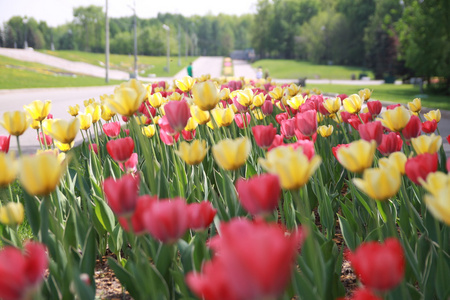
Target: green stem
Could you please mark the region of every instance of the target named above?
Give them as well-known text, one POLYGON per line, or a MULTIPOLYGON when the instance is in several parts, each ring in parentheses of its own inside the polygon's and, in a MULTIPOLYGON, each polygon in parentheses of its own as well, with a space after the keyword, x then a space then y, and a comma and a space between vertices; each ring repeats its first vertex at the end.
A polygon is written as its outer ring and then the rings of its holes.
POLYGON ((19 140, 19 136, 16 136, 17 144, 19 155, 22 155, 22 153, 19 140))
POLYGON ((42 121, 40 121, 40 126, 44 142, 45 146, 45 149, 48 149, 48 147, 45 134, 43 128, 42 121))

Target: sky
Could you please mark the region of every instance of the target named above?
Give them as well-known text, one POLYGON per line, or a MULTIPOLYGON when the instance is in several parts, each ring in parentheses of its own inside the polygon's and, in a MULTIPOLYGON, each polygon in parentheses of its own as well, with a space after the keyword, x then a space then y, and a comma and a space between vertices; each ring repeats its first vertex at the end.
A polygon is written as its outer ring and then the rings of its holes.
MULTIPOLYGON (((232 15, 240 15, 248 13, 255 13, 257 0, 152 0, 135 0, 136 4, 136 10, 138 18, 149 18, 156 17, 158 13, 172 13, 181 14, 186 16, 211 14, 216 15, 222 13, 232 15)), ((53 27, 64 24, 73 20, 73 7, 94 5, 104 7, 107 0, 0 0, 0 25, 7 21, 13 16, 22 16, 32 17, 39 21, 46 21, 48 25, 53 27)), ((109 17, 120 17, 132 15, 132 9, 128 6, 133 6, 133 0, 109 0, 109 17)))

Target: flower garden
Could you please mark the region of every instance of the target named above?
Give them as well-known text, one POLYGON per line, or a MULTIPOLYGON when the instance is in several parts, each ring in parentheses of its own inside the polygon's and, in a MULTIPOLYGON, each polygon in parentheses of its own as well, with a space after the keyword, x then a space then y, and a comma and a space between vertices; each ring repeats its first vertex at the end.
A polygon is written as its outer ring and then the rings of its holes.
POLYGON ((212 79, 207 75, 194 79, 190 77, 145 85, 133 79, 118 86, 112 95, 102 95, 84 102, 68 108, 67 116, 51 116, 51 101, 33 101, 21 111, 7 112, 1 117, 0 123, 11 135, 0 137, 0 230, 2 246, 0 253, 0 299, 94 299, 96 294, 95 268, 97 259, 108 255, 108 264, 126 292, 134 299, 446 299, 450 296, 450 183, 449 168, 438 127, 441 116, 439 110, 421 113, 421 99, 413 99, 406 107, 399 104, 382 108, 382 102, 370 99, 372 91, 365 89, 354 95, 323 96, 319 90, 307 90, 294 84, 280 85, 270 81, 212 79), (36 130, 40 149, 33 155, 20 154, 20 136, 26 130, 36 130), (344 263, 350 264, 358 280, 358 287, 350 289, 342 284, 341 275, 344 263), (25 220, 33 235, 32 240, 24 240, 17 230, 25 220), (19 153, 8 151, 11 137, 17 139, 19 153), (74 148, 74 139, 82 135, 83 143, 74 148))

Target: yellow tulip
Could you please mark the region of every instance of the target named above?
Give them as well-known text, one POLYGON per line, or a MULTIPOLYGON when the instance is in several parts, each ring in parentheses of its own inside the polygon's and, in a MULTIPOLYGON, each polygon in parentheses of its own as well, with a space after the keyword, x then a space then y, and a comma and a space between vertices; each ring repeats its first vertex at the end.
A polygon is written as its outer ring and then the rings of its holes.
POLYGON ((311 160, 304 154, 302 148, 300 147, 294 150, 292 147, 277 147, 268 152, 266 159, 259 158, 258 161, 261 166, 270 173, 278 175, 282 188, 290 190, 299 188, 306 184, 319 166, 322 160, 318 155, 313 156, 311 160))
POLYGON ((55 155, 43 153, 45 154, 30 156, 23 156, 20 161, 19 175, 19 179, 22 185, 29 195, 33 195, 44 196, 50 194, 56 187, 59 183, 65 169, 65 164, 62 165, 55 155))
POLYGON ((226 170, 235 170, 244 165, 251 151, 251 143, 249 139, 245 137, 241 137, 234 139, 226 139, 222 140, 212 147, 212 152, 215 160, 218 165, 222 168, 226 170))
POLYGON ((95 102, 95 99, 93 98, 88 99, 90 100, 84 100, 84 106, 86 107, 95 102))
POLYGON ((435 195, 436 195, 438 191, 446 187, 450 186, 450 174, 446 174, 442 172, 438 171, 437 172, 429 173, 425 182, 421 177, 419 180, 425 190, 429 192, 430 194, 435 195))
POLYGON ((429 135, 431 136, 423 135, 416 137, 418 138, 413 138, 411 139, 411 143, 417 155, 425 153, 435 154, 434 153, 438 152, 442 144, 442 140, 441 136, 433 134, 429 135))
POLYGON ((317 128, 317 132, 323 137, 325 138, 330 136, 333 132, 334 128, 332 125, 325 126, 327 125, 322 125, 317 128))
POLYGON ((31 123, 31 119, 28 119, 26 113, 22 111, 14 111, 12 112, 5 112, 3 115, 3 120, 0 121, 0 124, 8 131, 10 135, 19 136, 23 134, 31 123))
POLYGON ((30 104, 23 107, 25 111, 29 114, 32 119, 36 121, 41 121, 45 119, 49 113, 51 109, 52 104, 50 100, 46 100, 45 103, 40 100, 35 100, 30 104))
POLYGON ((129 82, 123 83, 118 87, 114 91, 114 97, 105 99, 106 105, 108 105, 111 110, 121 115, 129 117, 133 115, 137 111, 139 107, 145 99, 147 91, 141 83, 141 82, 135 79, 131 79, 129 82))
POLYGON ((0 187, 4 187, 8 185, 15 180, 17 173, 17 163, 15 159, 15 153, 11 152, 7 154, 3 152, 0 151, 0 187))
POLYGON ((44 124, 44 132, 52 137, 58 141, 62 143, 69 144, 75 139, 80 127, 80 120, 77 118, 75 118, 71 121, 61 120, 59 119, 51 120, 51 122, 46 121, 47 126, 44 124))
POLYGON ((101 116, 101 107, 99 103, 93 102, 95 103, 93 103, 86 107, 85 112, 87 114, 91 115, 92 119, 92 123, 97 123, 101 116))
POLYGON ((387 110, 382 113, 381 114, 381 118, 377 118, 377 120, 381 121, 383 125, 384 126, 388 128, 392 131, 399 132, 403 130, 405 128, 409 121, 411 116, 411 112, 404 107, 402 105, 391 110, 387 110))
POLYGON ((363 89, 358 92, 358 94, 363 101, 366 101, 370 99, 372 92, 373 91, 371 91, 367 88, 363 89))
POLYGON ((115 114, 109 107, 105 105, 101 105, 101 118, 105 121, 107 122, 110 121, 115 114))
POLYGON ((153 137, 156 131, 156 126, 153 124, 150 125, 142 127, 142 131, 143 135, 149 138, 153 137))
POLYGON ((187 76, 180 80, 175 80, 176 86, 181 90, 184 92, 189 92, 192 88, 196 81, 195 79, 189 76, 187 76))
POLYGON ((264 103, 266 99, 267 95, 262 94, 264 93, 260 93, 256 95, 255 94, 253 101, 253 105, 256 107, 261 107, 264 103))
POLYGON ((217 108, 211 111, 211 113, 214 118, 214 119, 219 127, 225 127, 229 126, 233 122, 235 114, 232 109, 229 107, 224 109, 220 108, 217 108))
POLYGON ((305 101, 304 97, 300 94, 293 97, 286 101, 287 105, 288 105, 293 109, 299 109, 300 106, 305 103, 305 101))
POLYGON ((230 99, 230 89, 228 88, 224 88, 220 91, 219 95, 219 99, 222 100, 226 101, 230 99))
POLYGON ((324 99, 323 107, 331 114, 335 114, 336 113, 340 110, 342 102, 340 98, 338 97, 334 97, 336 98, 328 98, 324 99))
POLYGON ((396 195, 401 185, 401 174, 396 167, 388 165, 387 167, 376 168, 366 169, 363 174, 363 178, 354 178, 353 181, 356 187, 366 194, 371 198, 375 200, 381 201, 386 200, 396 195))
POLYGON ((286 88, 286 92, 290 95, 289 96, 293 97, 300 93, 301 89, 300 87, 293 83, 291 85, 286 88))
POLYGON ((197 128, 198 124, 193 117, 190 117, 188 120, 187 124, 184 129, 184 130, 189 131, 193 131, 197 128))
POLYGON ((206 74, 202 75, 198 77, 197 76, 197 80, 199 83, 206 82, 211 79, 211 75, 209 74, 206 74))
POLYGON ((31 119, 31 118, 30 116, 29 121, 31 121, 30 126, 31 128, 36 130, 40 128, 40 121, 36 121, 31 119))
POLYGON ((279 86, 278 86, 273 89, 273 90, 269 92, 269 96, 270 95, 272 99, 276 100, 280 100, 283 96, 283 89, 279 86))
POLYGON ((197 165, 201 163, 205 157, 209 148, 206 147, 206 141, 201 139, 201 141, 196 139, 190 144, 184 141, 180 143, 178 150, 175 151, 176 154, 180 156, 183 161, 190 165, 197 165))
POLYGON ((357 94, 354 94, 343 100, 343 105, 345 110, 350 113, 353 114, 359 113, 361 109, 363 103, 363 99, 357 94))
POLYGON ((364 140, 358 140, 353 142, 347 147, 341 147, 337 152, 337 157, 339 162, 348 170, 352 172, 359 173, 370 167, 371 167, 375 153, 377 145, 375 141, 368 142, 364 140))
MULTIPOLYGON (((266 117, 265 116, 260 109, 256 109, 252 110, 252 113, 257 120, 262 120, 266 117)), ((245 119, 245 116, 244 117, 245 119)))
POLYGON ((69 106, 68 110, 67 111, 70 115, 76 117, 78 115, 79 111, 79 105, 77 104, 74 106, 69 106))
POLYGON ((83 130, 88 130, 91 126, 93 122, 92 121, 92 116, 93 115, 85 113, 87 114, 80 113, 77 117, 80 121, 80 129, 83 130))
POLYGON ((441 119, 441 113, 439 109, 435 110, 433 110, 423 115, 429 121, 436 120, 437 123, 439 123, 441 119))
POLYGON ((449 203, 450 187, 450 175, 437 171, 439 172, 431 173, 427 176, 426 181, 419 179, 423 186, 429 193, 424 196, 424 200, 428 208, 433 215, 433 216, 449 225, 450 225, 450 207, 449 203))
POLYGON ((237 94, 237 100, 242 106, 249 107, 251 104, 252 106, 254 94, 252 89, 248 88, 247 88, 243 90, 239 90, 237 94))
POLYGON ((200 82, 195 84, 191 91, 193 98, 194 102, 200 109, 205 111, 209 111, 216 107, 216 106, 219 101, 219 94, 218 89, 214 83, 210 81, 206 81, 204 82, 200 82))
POLYGON ((138 125, 146 125, 148 121, 148 120, 147 116, 143 115, 139 115, 141 116, 136 116, 134 117, 138 125))
POLYGON ((210 120, 210 114, 208 111, 204 111, 199 108, 198 106, 194 105, 193 104, 190 108, 191 114, 192 116, 198 124, 202 125, 208 123, 210 120))
POLYGON ((0 207, 0 223, 11 226, 12 225, 18 225, 24 222, 24 208, 21 202, 10 202, 6 205, 0 207))
POLYGON ((150 95, 148 99, 151 105, 155 108, 159 108, 164 102, 164 100, 161 94, 162 93, 157 92, 156 94, 150 95))
POLYGON ((380 166, 381 167, 394 166, 403 176, 405 173, 405 166, 407 159, 406 155, 402 152, 398 151, 400 152, 394 152, 389 155, 389 157, 385 157, 381 158, 378 162, 380 166))
POLYGON ((422 107, 421 104, 421 99, 419 98, 415 98, 413 101, 408 103, 408 106, 409 110, 415 113, 416 113, 420 112, 422 107))
POLYGON ((74 142, 70 143, 62 143, 58 141, 55 141, 55 145, 60 151, 65 152, 69 151, 73 146, 74 144, 74 142))
POLYGON ((168 99, 174 101, 178 101, 182 100, 183 96, 177 92, 173 92, 169 97, 168 95, 168 99))

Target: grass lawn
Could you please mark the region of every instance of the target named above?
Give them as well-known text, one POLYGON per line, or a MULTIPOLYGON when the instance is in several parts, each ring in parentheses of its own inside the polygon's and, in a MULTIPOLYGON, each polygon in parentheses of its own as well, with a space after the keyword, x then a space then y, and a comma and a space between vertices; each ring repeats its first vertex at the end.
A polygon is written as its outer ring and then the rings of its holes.
MULTIPOLYGON (((138 55, 138 71, 140 76, 147 77, 151 74, 154 74, 158 77, 171 77, 175 75, 185 67, 192 61, 193 61, 198 57, 190 57, 186 60, 184 56, 181 59, 181 66, 178 66, 178 56, 170 57, 170 73, 166 72, 164 69, 167 65, 167 56, 146 56, 138 55)), ((80 51, 64 50, 58 51, 40 50, 40 52, 73 61, 79 61, 103 67, 105 60, 105 53, 93 53, 80 51)), ((110 68, 130 73, 132 73, 134 69, 134 55, 128 55, 110 54, 110 68)))
POLYGON ((367 74, 372 80, 374 77, 373 73, 369 70, 359 67, 355 67, 331 65, 319 65, 309 62, 292 60, 278 59, 265 59, 256 61, 251 65, 255 68, 262 66, 263 70, 267 69, 272 78, 289 79, 296 79, 305 77, 309 79, 351 79, 351 75, 354 74, 358 80, 359 73, 367 74))
POLYGON ((410 102, 415 98, 421 98, 423 107, 434 109, 441 109, 450 110, 450 96, 427 94, 420 94, 419 88, 409 84, 401 85, 386 84, 371 86, 362 86, 340 85, 329 85, 309 85, 305 88, 311 88, 316 87, 325 93, 331 93, 346 94, 348 95, 356 93, 361 89, 366 88, 373 90, 372 99, 377 100, 399 103, 405 103, 410 102))
MULTIPOLYGON (((0 89, 40 88, 49 87, 71 87, 94 86, 106 85, 104 79, 94 77, 79 75, 73 76, 66 71, 45 65, 34 63, 21 61, 9 58, 4 56, 0 56, 0 89)), ((122 81, 111 80, 109 84, 114 85, 120 84, 122 81)))

